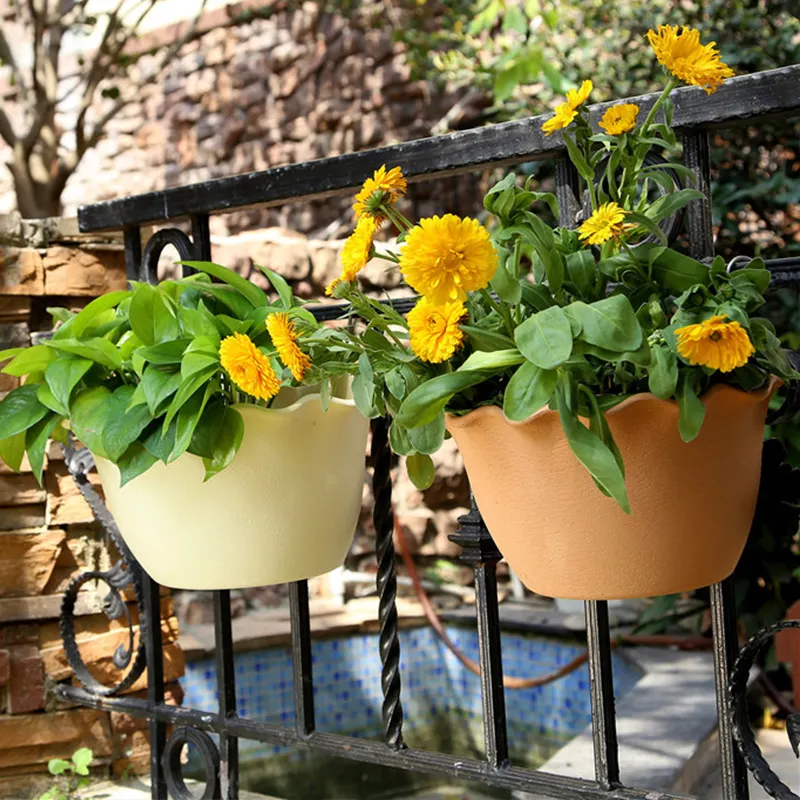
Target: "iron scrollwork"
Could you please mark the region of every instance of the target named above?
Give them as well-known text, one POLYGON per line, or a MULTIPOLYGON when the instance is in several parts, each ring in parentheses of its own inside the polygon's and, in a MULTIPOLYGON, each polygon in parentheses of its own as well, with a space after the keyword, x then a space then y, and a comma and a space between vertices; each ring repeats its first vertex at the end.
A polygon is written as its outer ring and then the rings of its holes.
POLYGON ((121 555, 121 559, 106 571, 94 570, 84 571, 73 578, 65 591, 61 608, 60 629, 68 662, 80 682, 89 692, 98 696, 111 696, 125 691, 130 688, 145 670, 146 664, 144 628, 147 623, 144 612, 144 601, 141 578, 141 569, 126 545, 112 516, 87 476, 94 466, 94 459, 87 448, 76 449, 72 437, 63 449, 67 469, 93 513, 121 555), (103 612, 108 619, 113 620, 124 618, 128 628, 127 644, 120 644, 112 656, 112 662, 119 670, 128 670, 121 681, 112 687, 99 682, 91 673, 81 656, 75 633, 75 607, 82 585, 92 581, 99 581, 108 585, 109 590, 103 600, 103 612), (139 641, 135 645, 134 622, 122 592, 129 586, 133 589, 135 600, 139 610, 139 641))
POLYGON ((181 726, 176 729, 167 740, 162 758, 163 771, 170 797, 176 800, 192 800, 198 796, 189 791, 183 778, 182 759, 185 746, 194 745, 201 759, 205 780, 205 788, 199 800, 210 800, 220 797, 220 756, 214 741, 204 732, 198 729, 185 726, 181 726))
MULTIPOLYGON (((767 627, 755 634, 744 646, 732 670, 729 688, 734 737, 749 771, 768 794, 778 800, 800 800, 799 796, 789 788, 771 768, 757 744, 748 718, 747 707, 747 682, 750 671, 760 650, 776 633, 788 629, 800 629, 800 620, 785 620, 767 627)), ((800 757, 800 714, 791 714, 787 720, 787 733, 790 744, 796 756, 800 757)))

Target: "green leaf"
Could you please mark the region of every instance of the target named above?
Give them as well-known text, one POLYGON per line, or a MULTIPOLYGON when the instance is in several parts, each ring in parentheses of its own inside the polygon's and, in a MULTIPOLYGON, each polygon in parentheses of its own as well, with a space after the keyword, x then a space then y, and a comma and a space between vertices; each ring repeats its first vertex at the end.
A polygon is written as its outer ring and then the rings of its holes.
POLYGON ((157 424, 149 435, 141 441, 143 445, 154 457, 166 464, 174 448, 176 435, 177 421, 173 420, 166 432, 162 431, 161 424, 157 424))
POLYGON ((198 309, 184 308, 180 308, 179 313, 179 317, 182 323, 185 332, 193 337, 206 337, 215 341, 218 348, 220 337, 219 331, 212 315, 206 311, 198 309))
POLYGON ((236 290, 254 307, 261 307, 269 305, 266 294, 254 284, 250 282, 233 271, 223 266, 209 262, 186 261, 181 263, 192 268, 196 269, 222 281, 236 290))
POLYGON ((182 382, 182 373, 163 369, 151 364, 145 368, 140 386, 146 402, 153 416, 159 413, 159 409, 163 402, 177 391, 182 382))
POLYGON ((26 437, 26 431, 22 431, 14 435, 6 438, 0 439, 0 457, 7 465, 11 469, 16 472, 19 472, 25 451, 26 437))
POLYGON ((148 284, 137 284, 131 300, 129 311, 129 318, 132 329, 136 336, 148 347, 178 338, 180 334, 180 326, 168 302, 156 288, 148 284))
POLYGON ((494 274, 490 282, 492 288, 503 302, 514 305, 520 301, 522 289, 519 280, 510 274, 505 264, 500 264, 494 274))
POLYGON ((103 429, 107 421, 111 403, 111 393, 105 386, 96 386, 83 390, 77 394, 70 408, 70 418, 72 430, 79 440, 94 454, 108 458, 102 442, 103 429))
POLYGON ((23 349, 12 361, 3 368, 2 372, 18 377, 26 376, 30 373, 43 371, 57 357, 51 348, 45 345, 37 345, 23 349))
POLYGON ((664 245, 668 245, 668 240, 666 235, 656 222, 651 219, 646 215, 631 211, 625 213, 625 219, 626 223, 634 223, 638 226, 646 231, 651 235, 655 237, 664 245))
POLYGON ((567 315, 575 319, 581 326, 580 339, 603 348, 620 352, 629 350, 634 351, 640 347, 643 338, 642 331, 634 310, 628 298, 622 295, 614 295, 590 304, 577 301, 564 308, 567 315))
MULTIPOLYGON (((219 367, 220 360, 218 352, 213 350, 197 349, 189 349, 184 355, 181 365, 181 374, 184 380, 201 371, 206 370, 210 367, 219 367)), ((201 340, 195 340, 196 343, 201 340)))
POLYGON ((745 285, 753 285, 758 292, 763 294, 769 287, 771 279, 771 273, 766 269, 744 268, 732 271, 730 277, 731 284, 737 289, 745 285))
POLYGON ((505 349, 507 350, 474 351, 458 369, 459 372, 474 370, 501 370, 524 363, 525 358, 517 348, 505 349))
POLYGON ((10 392, 0 403, 0 439, 7 439, 25 431, 33 426, 51 411, 38 400, 38 384, 24 384, 10 392))
POLYGON ((683 442, 690 442, 699 434, 705 415, 705 406, 696 393, 691 375, 684 375, 681 391, 677 396, 679 408, 679 431, 683 442))
POLYGON ((443 410, 437 417, 427 424, 408 429, 407 433, 409 441, 413 448, 419 453, 430 455, 438 451, 442 444, 445 434, 445 416, 443 410))
POLYGON ((49 409, 61 416, 65 417, 69 416, 69 412, 68 408, 61 404, 54 395, 47 384, 38 384, 37 397, 39 401, 49 409))
POLYGON ((187 450, 191 444, 195 431, 208 402, 216 388, 213 383, 209 383, 202 395, 198 392, 191 397, 182 407, 176 417, 175 444, 169 460, 174 461, 187 450))
POLYGON ((564 382, 570 378, 566 377, 559 382, 556 392, 556 403, 563 430, 571 450, 592 476, 602 490, 615 500, 624 512, 631 513, 624 477, 614 454, 598 435, 585 427, 580 421, 569 399, 569 390, 564 382))
POLYGON ((567 149, 569 157, 579 174, 585 181, 594 181, 594 171, 585 158, 572 136, 565 132, 563 132, 563 139, 567 149))
MULTIPOLYGON (((677 295, 682 293, 696 284, 710 285, 710 269, 695 259, 668 248, 661 251, 652 263, 652 277, 656 282, 677 295)), ((641 255, 647 264, 647 245, 640 245, 635 252, 638 260, 641 255)))
POLYGON ((191 375, 183 380, 174 397, 166 413, 163 424, 163 430, 166 431, 175 416, 186 401, 201 387, 210 380, 218 372, 219 366, 215 364, 191 375))
POLYGON ((25 444, 33 474, 41 486, 45 454, 52 430, 58 424, 62 421, 63 417, 56 413, 52 413, 41 420, 26 431, 25 444))
POLYGON ((69 769, 71 772, 72 766, 69 762, 62 759, 51 759, 48 763, 48 770, 51 775, 63 775, 69 769))
POLYGON ((116 388, 108 402, 108 416, 102 432, 102 440, 103 448, 111 461, 116 463, 152 420, 153 416, 148 405, 137 405, 130 409, 130 403, 135 390, 133 386, 126 385, 116 388))
POLYGON ((25 352, 31 349, 30 347, 17 347, 0 351, 0 362, 8 361, 21 353, 25 352))
POLYGON ((465 332, 469 337, 475 349, 484 351, 503 350, 512 348, 514 344, 513 340, 509 337, 494 330, 490 330, 475 326, 464 325, 460 325, 461 330, 465 332))
POLYGON ((51 340, 47 342, 47 346, 56 350, 88 359, 100 364, 110 370, 118 370, 122 365, 122 358, 116 346, 106 339, 97 338, 80 340, 72 339, 51 340))
MULTIPOLYGON (((282 304, 285 309, 289 309, 293 307, 293 297, 291 289, 288 283, 282 276, 270 269, 257 264, 255 266, 262 271, 278 294, 282 304)), ((266 295, 265 298, 266 305, 266 295)))
POLYGON ((389 439, 391 450, 398 455, 411 455, 416 452, 409 438, 409 431, 405 427, 398 423, 396 419, 393 419, 389 431, 389 439))
POLYGON ((573 337, 570 322, 563 309, 557 306, 553 306, 531 316, 515 329, 515 342, 525 358, 545 370, 553 369, 567 361, 572 351, 573 337))
MULTIPOLYGON (((88 767, 94 756, 91 749, 85 747, 77 750, 73 753, 72 760, 76 767, 88 767)), ((78 774, 89 774, 87 773, 79 772, 78 774)))
POLYGON ((374 384, 365 380, 362 374, 358 374, 353 379, 351 386, 351 390, 356 406, 363 416, 370 418, 377 416, 377 410, 375 407, 375 402, 374 384))
POLYGON ((446 406, 450 399, 460 391, 483 382, 492 373, 481 371, 468 371, 464 372, 447 373, 428 380, 413 390, 404 401, 397 416, 398 421, 407 428, 411 428, 426 424, 434 420, 446 406))
POLYGON ((429 455, 417 453, 408 456, 406 460, 406 467, 410 479, 416 488, 421 491, 428 489, 433 484, 435 477, 435 468, 429 455))
POLYGON ((94 364, 93 360, 78 357, 74 358, 60 358, 51 363, 45 370, 45 380, 57 402, 65 409, 69 408, 72 393, 75 387, 94 364))
POLYGON ((206 469, 205 480, 209 479, 226 467, 232 462, 241 444, 244 431, 244 422, 238 411, 230 406, 222 406, 219 418, 212 430, 211 448, 213 454, 211 458, 203 458, 206 469))
POLYGON ((164 365, 180 364, 185 350, 193 340, 188 338, 183 338, 164 342, 153 346, 140 348, 136 353, 143 359, 153 364, 164 365))
POLYGON ((651 362, 648 372, 648 383, 650 391, 660 399, 668 399, 674 395, 678 380, 678 362, 676 353, 668 348, 656 346, 651 349, 651 362))
POLYGON ((685 188, 677 191, 673 191, 656 199, 645 211, 645 215, 654 222, 658 222, 670 216, 694 200, 705 200, 705 194, 695 189, 685 188))
POLYGON ((558 374, 556 370, 543 370, 534 363, 527 361, 518 368, 505 389, 503 410, 507 418, 514 421, 523 421, 543 407, 549 402, 557 384, 558 374))
MULTIPOLYGON (((140 441, 133 441, 116 463, 120 472, 120 486, 123 486, 143 473, 158 461, 157 457, 147 450, 140 441)), ((78 774, 88 774, 88 770, 86 773, 79 772, 78 774)))
POLYGON ((584 296, 590 294, 594 287, 594 283, 596 271, 596 266, 594 258, 590 250, 583 249, 577 252, 568 254, 566 257, 567 274, 569 279, 576 287, 579 293, 584 296))
POLYGON ((80 339, 87 331, 98 316, 109 310, 118 306, 121 302, 132 294, 130 291, 124 290, 109 293, 93 300, 76 315, 58 329, 54 335, 57 338, 68 338, 80 339))
MULTIPOLYGON (((541 284, 536 284, 522 283, 522 297, 525 303, 530 306, 536 311, 542 311, 557 304, 549 288, 541 284)), ((467 330, 466 326, 462 326, 462 329, 467 330)))

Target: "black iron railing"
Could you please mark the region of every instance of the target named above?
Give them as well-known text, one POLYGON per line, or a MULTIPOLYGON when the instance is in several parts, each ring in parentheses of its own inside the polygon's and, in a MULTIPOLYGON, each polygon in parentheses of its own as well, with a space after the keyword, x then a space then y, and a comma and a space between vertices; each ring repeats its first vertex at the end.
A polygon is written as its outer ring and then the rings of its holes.
MULTIPOLYGON (((124 560, 110 571, 78 575, 64 597, 62 628, 69 660, 84 688, 60 685, 60 697, 85 706, 127 713, 150 721, 152 798, 188 798, 181 774, 180 751, 190 741, 202 755, 207 781, 204 797, 238 797, 238 739, 309 749, 350 760, 478 782, 501 788, 527 791, 551 799, 671 800, 679 795, 621 785, 617 742, 608 611, 606 602, 585 603, 595 762, 595 780, 582 780, 515 766, 509 762, 495 565, 502 559, 474 503, 453 540, 463 548, 462 560, 474 569, 486 757, 481 760, 411 749, 404 745, 391 496, 390 453, 385 419, 373 422, 372 450, 383 697, 383 741, 374 741, 317 731, 315 724, 308 591, 304 580, 290 585, 292 648, 296 723, 293 729, 237 716, 229 591, 214 592, 214 602, 219 708, 217 713, 165 705, 158 587, 135 562, 85 475, 92 465, 85 451, 67 450, 67 465, 99 518, 118 545, 124 560), (113 662, 127 673, 119 685, 105 688, 91 678, 76 648, 72 612, 78 586, 91 579, 104 580, 110 587, 105 613, 116 619, 128 613, 120 592, 132 582, 141 611, 140 642, 119 647, 113 662), (147 700, 116 696, 144 671, 148 670, 147 700), (219 733, 219 748, 207 733, 219 733), (167 741, 167 725, 178 726, 167 741)), ((266 206, 348 192, 380 164, 399 165, 412 181, 533 160, 554 159, 562 225, 575 225, 581 207, 575 170, 561 152, 559 137, 543 137, 540 117, 506 124, 86 206, 78 211, 82 231, 124 230, 128 278, 153 281, 160 252, 172 244, 183 259, 210 259, 209 215, 253 205, 266 206), (140 226, 189 218, 191 237, 175 227, 158 231, 141 251, 140 226)), ((691 255, 701 259, 713 256, 709 166, 709 130, 741 123, 753 124, 777 116, 800 115, 800 69, 800 65, 732 79, 712 97, 693 87, 675 91, 674 126, 683 134, 683 159, 707 197, 688 206, 685 217, 691 255)), ((722 786, 725 800, 748 800, 747 767, 774 798, 799 800, 769 768, 759 751, 747 722, 745 703, 746 676, 757 646, 783 627, 800 627, 800 621, 771 627, 744 648, 740 660, 732 583, 728 581, 710 587, 722 786)), ((780 259, 769 264, 776 285, 800 285, 800 259, 780 259)), ((800 747, 800 717, 794 716, 787 726, 792 747, 800 747)), ((337 305, 318 308, 316 316, 325 320, 341 313, 337 305)), ((800 408, 796 391, 790 391, 787 412, 800 408)), ((656 98, 651 95, 635 99, 645 112, 656 98)), ((595 120, 604 109, 599 105, 592 110, 595 120)))

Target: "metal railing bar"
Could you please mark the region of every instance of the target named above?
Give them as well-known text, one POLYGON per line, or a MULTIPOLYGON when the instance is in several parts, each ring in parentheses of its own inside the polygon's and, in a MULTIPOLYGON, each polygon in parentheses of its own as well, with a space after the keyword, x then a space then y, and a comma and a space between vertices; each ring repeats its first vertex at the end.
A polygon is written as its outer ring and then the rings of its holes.
MULTIPOLYGON (((213 591, 217 678, 220 718, 236 717, 236 696, 233 640, 229 590, 213 591)), ((238 739, 226 733, 220 733, 220 770, 221 796, 227 800, 238 800, 238 739)))
POLYGON ((732 712, 727 685, 738 654, 738 637, 734 591, 731 577, 725 581, 710 586, 710 597, 717 710, 719 730, 720 764, 723 800, 749 800, 747 768, 734 740, 732 712))
MULTIPOLYGON (((78 210, 80 229, 87 232, 117 229, 123 226, 157 222, 200 214, 230 211, 256 205, 268 207, 308 199, 319 199, 351 191, 373 170, 384 164, 400 165, 410 180, 445 176, 482 168, 550 158, 559 154, 562 144, 559 136, 545 137, 541 128, 545 115, 305 163, 281 167, 84 206, 78 210)), ((674 110, 673 124, 676 129, 716 127, 748 120, 758 116, 800 113, 800 96, 796 90, 800 78, 800 64, 731 79, 710 97, 701 89, 689 86, 673 92, 674 110)), ((658 95, 649 94, 630 99, 646 112, 658 95)), ((608 105, 598 105, 591 108, 592 119, 596 121, 608 105)))
POLYGON ((293 672, 294 698, 297 731, 302 736, 307 736, 315 730, 315 718, 309 606, 308 585, 306 580, 289 583, 289 590, 293 672))
MULTIPOLYGON (((115 698, 97 697, 78 687, 61 686, 57 692, 63 699, 93 708, 127 713, 137 717, 156 718, 166 723, 191 726, 205 731, 226 732, 241 739, 248 739, 274 745, 301 747, 349 760, 439 775, 466 781, 476 781, 492 787, 531 792, 553 800, 653 800, 653 790, 618 787, 606 790, 595 782, 518 767, 496 770, 483 760, 462 758, 453 755, 406 748, 394 750, 379 741, 317 731, 304 738, 295 729, 235 717, 224 719, 217 714, 163 704, 153 707, 143 700, 126 696, 115 698)), ((682 795, 658 791, 658 800, 691 800, 682 795)))
POLYGON ((596 781, 606 789, 617 786, 620 782, 612 658, 608 609, 607 601, 586 601, 585 610, 587 629, 587 644, 590 680, 590 693, 592 713, 592 728, 596 781))
MULTIPOLYGON (((164 706, 164 678, 160 600, 160 588, 145 571, 141 570, 144 601, 144 620, 140 624, 140 630, 144 632, 147 661, 147 706, 152 707, 164 706)), ((166 721, 152 715, 149 719, 151 795, 152 800, 168 800, 168 792, 161 758, 166 742, 166 721)))
MULTIPOLYGON (((211 244, 209 222, 209 215, 205 213, 193 214, 191 218, 192 239, 194 246, 196 259, 202 261, 211 261, 211 244)), ((184 271, 192 269, 184 267, 184 271)))
POLYGON ((124 227, 124 248, 126 275, 128 281, 137 281, 142 279, 140 277, 142 264, 142 251, 140 230, 138 226, 124 227))

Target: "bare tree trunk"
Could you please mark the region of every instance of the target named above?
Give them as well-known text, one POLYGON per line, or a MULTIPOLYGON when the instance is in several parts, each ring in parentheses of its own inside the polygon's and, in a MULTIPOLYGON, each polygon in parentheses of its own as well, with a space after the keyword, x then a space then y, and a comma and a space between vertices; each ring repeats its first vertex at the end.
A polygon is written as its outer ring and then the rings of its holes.
POLYGON ((17 205, 20 214, 27 219, 35 219, 60 216, 62 212, 60 193, 54 193, 51 181, 43 182, 35 180, 31 175, 26 165, 15 161, 7 164, 13 178, 17 205))

